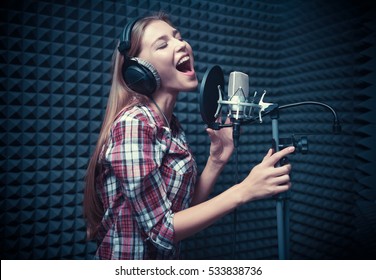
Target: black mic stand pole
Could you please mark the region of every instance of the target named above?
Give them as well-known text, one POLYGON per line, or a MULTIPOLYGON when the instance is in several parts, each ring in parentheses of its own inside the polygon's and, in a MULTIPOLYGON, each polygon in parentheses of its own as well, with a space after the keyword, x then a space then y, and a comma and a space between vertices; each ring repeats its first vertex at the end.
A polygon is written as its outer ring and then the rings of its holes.
MULTIPOLYGON (((289 191, 280 194, 276 198, 277 229, 278 239, 278 254, 280 260, 284 260, 289 259, 289 191)), ((271 112, 272 128, 272 133, 274 153, 279 151, 279 115, 279 108, 278 106, 271 112)), ((275 167, 280 166, 283 159, 277 163, 275 167)))

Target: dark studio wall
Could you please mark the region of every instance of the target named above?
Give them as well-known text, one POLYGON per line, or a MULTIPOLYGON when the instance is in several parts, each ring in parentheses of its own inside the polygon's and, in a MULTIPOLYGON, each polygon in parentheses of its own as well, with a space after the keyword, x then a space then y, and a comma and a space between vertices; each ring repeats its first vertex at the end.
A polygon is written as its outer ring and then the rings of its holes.
MULTIPOLYGON (((128 19, 153 11, 164 10, 170 14, 172 20, 192 46, 195 54, 195 67, 200 82, 207 68, 219 64, 224 71, 227 85, 229 72, 236 70, 250 74, 250 92, 268 90, 264 101, 285 104, 309 100, 324 102, 335 108, 341 120, 342 132, 339 136, 331 133, 332 117, 329 112, 314 106, 297 107, 280 111, 280 133, 284 138, 296 134, 306 134, 309 142, 309 154, 293 154, 289 159, 293 166, 290 206, 290 258, 298 259, 374 259, 376 255, 375 114, 375 35, 374 6, 366 1, 300 1, 296 0, 240 1, 109 1, 3 1, 1 5, 1 154, 1 251, 1 259, 91 259, 96 245, 85 241, 85 226, 82 217, 83 179, 88 161, 97 139, 110 87, 111 58, 119 34, 128 19)), ((183 242, 183 259, 278 259, 275 199, 251 202, 223 218, 212 226, 183 242)), ((253 166, 260 161, 271 144, 271 120, 266 117, 262 123, 242 127, 237 165, 234 156, 219 178, 214 195, 233 185, 237 179, 234 174, 238 165, 239 178, 244 178, 253 166)), ((197 91, 188 93, 182 92, 176 106, 176 113, 186 132, 200 169, 204 167, 208 152, 209 143, 200 114, 197 91)))

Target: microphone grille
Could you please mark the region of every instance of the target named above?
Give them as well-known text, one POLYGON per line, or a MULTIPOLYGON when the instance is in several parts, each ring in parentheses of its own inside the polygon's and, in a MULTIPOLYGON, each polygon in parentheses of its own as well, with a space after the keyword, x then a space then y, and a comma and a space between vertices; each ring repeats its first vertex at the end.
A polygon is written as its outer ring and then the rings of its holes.
POLYGON ((230 114, 231 118, 236 119, 236 120, 246 118, 245 114, 246 106, 239 104, 244 103, 247 101, 249 93, 249 78, 247 74, 240 72, 235 71, 230 73, 229 80, 228 91, 228 95, 231 106, 230 107, 230 114))
POLYGON ((233 96, 234 94, 239 95, 240 97, 243 93, 246 100, 247 99, 249 92, 249 76, 246 74, 241 72, 235 71, 230 73, 229 80, 228 90, 229 96, 233 96))

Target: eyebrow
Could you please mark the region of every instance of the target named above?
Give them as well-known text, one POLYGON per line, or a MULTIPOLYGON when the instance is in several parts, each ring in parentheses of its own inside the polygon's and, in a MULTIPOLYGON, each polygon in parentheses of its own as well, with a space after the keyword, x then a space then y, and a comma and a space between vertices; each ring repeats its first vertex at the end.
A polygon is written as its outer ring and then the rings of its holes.
MULTIPOLYGON (((152 48, 159 40, 167 40, 168 36, 169 35, 163 35, 159 37, 151 44, 152 48)), ((179 33, 180 35, 180 31, 176 29, 173 29, 172 32, 172 36, 175 38, 179 33)))

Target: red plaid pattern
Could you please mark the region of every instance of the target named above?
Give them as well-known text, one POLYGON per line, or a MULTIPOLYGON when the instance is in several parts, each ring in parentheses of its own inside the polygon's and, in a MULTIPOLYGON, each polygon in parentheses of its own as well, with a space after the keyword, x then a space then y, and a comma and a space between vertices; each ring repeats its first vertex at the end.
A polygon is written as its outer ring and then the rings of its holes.
POLYGON ((174 242, 173 214, 188 207, 192 197, 197 175, 197 167, 191 152, 187 144, 183 130, 179 129, 173 133, 163 126, 163 122, 151 108, 146 106, 136 106, 124 111, 118 116, 112 127, 109 141, 104 148, 100 158, 101 174, 98 179, 97 188, 105 209, 105 214, 102 221, 98 236, 98 247, 95 258, 102 259, 176 259, 179 255, 179 245, 174 242))

